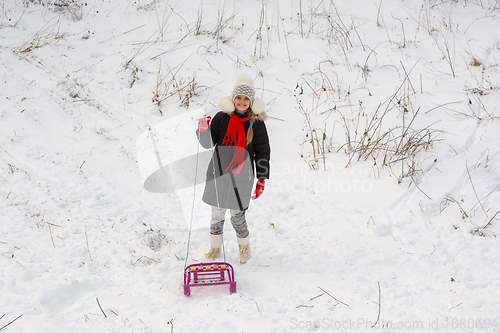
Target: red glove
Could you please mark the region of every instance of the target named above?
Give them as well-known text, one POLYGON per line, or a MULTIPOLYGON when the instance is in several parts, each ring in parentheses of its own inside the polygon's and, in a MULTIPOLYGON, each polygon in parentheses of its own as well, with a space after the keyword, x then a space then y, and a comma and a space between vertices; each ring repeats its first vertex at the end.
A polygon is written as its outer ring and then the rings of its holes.
POLYGON ((254 200, 256 199, 263 193, 265 185, 265 179, 259 179, 257 182, 255 190, 253 195, 252 198, 254 200))
POLYGON ((211 118, 210 116, 206 116, 208 117, 200 118, 198 121, 198 129, 201 131, 199 132, 204 132, 208 129, 211 118))

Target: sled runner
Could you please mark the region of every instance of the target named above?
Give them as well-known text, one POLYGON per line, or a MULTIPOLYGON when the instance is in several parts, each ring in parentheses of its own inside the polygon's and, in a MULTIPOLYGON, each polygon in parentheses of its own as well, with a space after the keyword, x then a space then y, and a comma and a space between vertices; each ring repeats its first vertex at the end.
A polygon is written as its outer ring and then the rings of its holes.
POLYGON ((191 295, 191 287, 200 286, 220 285, 229 284, 230 293, 236 292, 236 283, 234 280, 234 269, 229 263, 223 262, 215 262, 213 263, 198 263, 187 266, 184 272, 184 295, 191 295))

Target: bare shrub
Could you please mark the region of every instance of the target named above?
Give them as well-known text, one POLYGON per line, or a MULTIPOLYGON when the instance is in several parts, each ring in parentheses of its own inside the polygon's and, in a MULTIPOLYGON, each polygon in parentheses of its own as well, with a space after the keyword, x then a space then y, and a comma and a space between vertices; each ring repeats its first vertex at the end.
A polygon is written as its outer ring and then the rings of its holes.
POLYGON ((139 10, 154 10, 158 2, 158 0, 149 0, 145 1, 137 0, 134 4, 138 11, 139 10))
MULTIPOLYGON (((336 151, 333 147, 332 137, 327 135, 327 126, 326 122, 322 128, 318 128, 313 124, 312 117, 336 110, 336 101, 340 95, 340 87, 337 75, 334 81, 326 73, 322 67, 325 64, 334 64, 330 61, 324 61, 319 63, 315 71, 308 75, 303 75, 299 80, 293 93, 297 103, 298 109, 305 118, 305 127, 306 133, 303 138, 302 146, 310 144, 312 148, 312 159, 307 160, 309 167, 314 170, 319 169, 321 163, 326 171, 326 154, 336 151), (310 107, 304 105, 301 97, 310 98, 311 102, 310 107)), ((337 74, 331 70, 330 73, 337 74)), ((301 157, 305 157, 303 153, 301 157)))
POLYGON ((65 34, 60 32, 60 23, 58 22, 50 26, 46 25, 39 30, 32 38, 14 49, 14 53, 15 52, 21 55, 26 55, 34 50, 50 44, 56 44, 57 42, 65 37, 65 34))
POLYGON ((139 79, 138 73, 140 72, 140 69, 136 66, 132 60, 128 60, 123 66, 125 70, 126 71, 130 71, 130 86, 128 87, 132 88, 133 86, 139 79))
MULTIPOLYGON (((496 233, 488 229, 494 223, 498 220, 500 212, 496 209, 492 210, 491 207, 486 206, 486 199, 492 195, 500 187, 499 183, 487 194, 481 197, 476 189, 468 166, 466 164, 466 169, 469 181, 471 185, 472 191, 474 194, 474 201, 464 197, 463 199, 457 200, 450 195, 447 195, 441 205, 440 214, 449 207, 451 203, 455 204, 458 208, 464 221, 470 223, 472 226, 471 234, 476 235, 483 236, 491 235, 496 237, 496 233), (495 212, 494 214, 489 212, 495 212)), ((486 156, 486 167, 488 164, 489 156, 486 156)), ((478 165, 476 165, 473 169, 477 169, 478 165)), ((483 155, 487 152, 483 152, 483 155)))
POLYGON ((477 67, 482 67, 483 65, 483 64, 479 59, 478 61, 477 57, 473 56, 471 61, 469 63, 470 66, 477 67))
POLYGON ((69 15, 71 19, 76 21, 82 19, 83 13, 82 9, 86 4, 79 0, 24 0, 24 4, 27 6, 30 4, 41 5, 46 7, 56 12, 69 15))
MULTIPOLYGON (((326 170, 326 154, 334 151, 332 143, 332 138, 327 136, 326 122, 323 129, 316 128, 311 121, 311 113, 314 111, 309 111, 305 109, 302 103, 296 94, 294 94, 300 111, 305 116, 306 133, 302 145, 310 144, 312 148, 312 159, 306 159, 306 160, 311 170, 318 170, 322 162, 324 170, 326 170)), ((304 157, 303 153, 300 157, 304 157)))
POLYGON ((327 152, 344 151, 349 157, 348 166, 361 160, 370 160, 378 167, 388 167, 401 184, 403 178, 409 177, 415 180, 415 176, 421 171, 420 160, 420 155, 433 148, 434 143, 441 140, 442 131, 428 127, 422 128, 415 128, 415 121, 420 111, 413 108, 411 98, 416 92, 403 65, 406 76, 394 94, 380 104, 373 113, 366 112, 362 101, 358 101, 358 109, 350 101, 350 92, 345 93, 348 103, 349 114, 344 112, 342 107, 337 105, 335 101, 339 101, 340 88, 333 85, 334 80, 330 79, 323 71, 319 70, 315 73, 314 80, 310 78, 303 78, 303 84, 298 84, 294 95, 297 101, 299 111, 305 116, 306 134, 304 138, 304 143, 309 143, 312 150, 312 160, 307 161, 312 169, 317 169, 321 162, 325 160, 327 152), (320 128, 315 127, 311 120, 312 116, 325 113, 336 114, 334 122, 339 123, 345 133, 343 142, 333 142, 333 136, 335 127, 326 123, 320 128), (311 96, 312 103, 310 108, 304 107, 302 100, 299 96, 303 94, 311 96), (327 128, 332 128, 331 136, 327 132, 327 128))
POLYGON ((413 178, 421 171, 420 162, 420 154, 432 148, 435 142, 440 141, 441 131, 427 127, 419 129, 415 128, 414 124, 421 108, 414 110, 409 97, 415 93, 407 75, 394 94, 388 98, 385 102, 380 104, 373 114, 368 114, 364 112, 358 112, 349 122, 357 125, 355 129, 349 126, 345 116, 343 123, 344 128, 349 134, 346 141, 339 149, 345 151, 349 156, 349 164, 361 160, 372 160, 375 166, 389 167, 400 184, 405 177, 413 178), (385 121, 393 123, 396 118, 400 123, 393 127, 384 126, 385 121), (367 124, 364 129, 358 128, 361 123, 367 124))
POLYGON ((500 118, 497 116, 495 116, 493 112, 489 111, 485 104, 484 99, 488 94, 488 92, 486 89, 479 87, 466 87, 465 89, 467 93, 468 97, 468 105, 471 111, 472 115, 464 114, 468 117, 477 118, 481 122, 486 122, 494 120, 500 118))
POLYGON ((162 109, 164 102, 173 97, 178 96, 179 105, 188 108, 193 98, 202 95, 200 94, 208 88, 197 84, 196 76, 182 78, 177 75, 178 71, 183 64, 181 64, 175 73, 167 64, 167 73, 163 75, 161 64, 160 64, 157 76, 156 85, 153 94, 152 102, 157 105, 158 105, 160 113, 163 114, 162 109))
POLYGON ((203 4, 199 7, 197 19, 194 26, 191 30, 195 36, 201 36, 205 35, 213 38, 218 41, 222 41, 224 43, 228 42, 232 37, 232 35, 226 35, 226 32, 233 22, 237 13, 227 14, 225 8, 219 8, 216 19, 215 24, 207 26, 203 24, 203 4))

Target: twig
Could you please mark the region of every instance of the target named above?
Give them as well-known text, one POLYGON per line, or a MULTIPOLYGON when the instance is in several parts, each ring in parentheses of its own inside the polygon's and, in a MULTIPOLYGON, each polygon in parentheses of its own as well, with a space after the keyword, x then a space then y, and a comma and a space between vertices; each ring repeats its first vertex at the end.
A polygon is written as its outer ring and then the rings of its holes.
POLYGON ((172 319, 168 322, 166 323, 169 324, 171 327, 171 333, 175 332, 174 331, 174 328, 173 323, 174 319, 172 319))
POLYGON ((391 14, 391 16, 395 19, 399 21, 401 23, 403 36, 403 44, 398 46, 401 46, 399 47, 405 48, 406 46, 406 38, 404 29, 404 25, 401 19, 397 18, 392 15, 392 11, 391 14))
POLYGON ((499 215, 500 211, 497 211, 489 221, 483 228, 484 229, 485 229, 490 225, 492 221, 497 215, 498 213, 499 215))
POLYGON ((382 26, 379 21, 381 6, 382 4, 382 0, 380 1, 380 5, 377 8, 378 13, 377 14, 377 26, 381 27, 382 26))
POLYGON ((367 227, 369 227, 370 220, 373 224, 374 226, 375 224, 373 217, 374 216, 370 216, 369 220, 367 222, 367 227))
POLYGON ((466 167, 468 175, 470 181, 475 195, 486 216, 487 218, 488 216, 488 215, 486 211, 481 202, 481 201, 478 196, 470 175, 467 164, 466 162, 466 167))
POLYGON ((10 27, 16 27, 21 20, 25 13, 28 8, 27 5, 25 9, 23 12, 20 16, 16 23, 10 27))
POLYGON ((379 321, 380 317, 381 309, 381 295, 380 282, 378 282, 379 295, 378 310, 378 314, 377 319, 373 326, 371 327, 374 328, 376 326, 379 321))
POLYGON ((334 299, 338 302, 349 307, 349 305, 341 301, 336 298, 320 287, 318 285, 318 288, 328 295, 334 299))
MULTIPOLYGON (((285 30, 283 20, 281 20, 281 22, 283 29, 283 33, 285 41, 286 49, 287 49, 288 61, 290 63, 292 62, 289 46, 287 40, 287 34, 285 30)), ((280 24, 276 25, 279 26, 279 25, 280 24)), ((279 10, 278 11, 279 13, 279 10)), ((281 18, 281 15, 280 16, 281 18)))
POLYGON ((96 298, 97 303, 99 307, 105 318, 107 318, 107 316, 103 310, 99 302, 98 298, 96 298))
POLYGON ((90 252, 87 233, 86 223, 85 226, 85 230, 86 242, 89 255, 91 261, 92 261, 92 257, 90 252))
MULTIPOLYGON (((463 215, 463 216, 468 217, 469 217, 465 210, 462 207, 459 202, 455 199, 448 195, 447 194, 446 199, 456 203, 459 207, 463 215)), ((443 209, 444 211, 444 208, 443 209)))
POLYGON ((426 114, 439 108, 441 108, 447 105, 454 104, 459 104, 463 102, 461 101, 454 101, 456 102, 451 102, 442 104, 430 109, 425 112, 426 114))
POLYGON ((106 42, 108 42, 108 41, 113 39, 124 35, 136 30, 145 26, 147 25, 145 24, 142 25, 137 27, 129 30, 116 36, 110 38, 106 40, 100 42, 100 44, 102 44, 106 42))
POLYGON ((485 196, 478 201, 480 202, 476 203, 473 207, 472 205, 471 212, 477 204, 485 199, 490 196, 493 192, 497 190, 497 189, 500 185, 499 183, 496 187, 485 196))
POLYGON ((321 294, 310 299, 311 301, 324 295, 324 293, 321 294))
POLYGON ((50 236, 52 241, 53 247, 56 248, 53 237, 51 231, 50 223, 48 223, 50 236))
POLYGON ((430 196, 429 196, 424 192, 423 191, 418 185, 416 180, 415 180, 412 176, 413 182, 419 191, 423 194, 430 200, 432 200, 430 196))
MULTIPOLYGON (((16 318, 4 326, 0 328, 0 331, 4 330, 6 327, 13 323, 17 320, 23 316, 23 314, 22 314, 16 318)), ((2 317, 3 319, 3 316, 2 317)))

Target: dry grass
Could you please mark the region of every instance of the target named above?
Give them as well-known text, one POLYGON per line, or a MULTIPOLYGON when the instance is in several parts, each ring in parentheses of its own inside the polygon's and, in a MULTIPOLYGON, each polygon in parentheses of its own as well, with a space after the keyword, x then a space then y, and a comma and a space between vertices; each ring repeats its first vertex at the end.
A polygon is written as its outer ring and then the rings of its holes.
POLYGON ((57 42, 64 38, 65 34, 60 32, 60 22, 56 22, 56 23, 48 26, 48 23, 44 26, 29 40, 23 43, 13 51, 23 56, 27 55, 33 51, 44 46, 49 45, 57 44, 57 42))
POLYGON ((129 61, 127 61, 123 66, 125 70, 130 72, 130 86, 128 87, 132 88, 137 81, 139 81, 139 76, 138 74, 140 71, 139 67, 131 60, 129 61))
POLYGON ((169 99, 177 96, 178 98, 179 105, 185 107, 189 107, 194 97, 200 96, 202 92, 208 89, 207 87, 199 85, 196 80, 196 76, 188 77, 179 77, 178 72, 183 64, 179 65, 175 71, 166 64, 164 65, 167 67, 166 74, 163 73, 161 61, 160 63, 157 76, 155 91, 153 93, 152 102, 157 105, 161 114, 163 114, 162 108, 164 103, 169 99))
POLYGON ((339 99, 340 87, 332 85, 339 79, 332 79, 319 67, 312 77, 303 77, 297 86, 294 95, 297 102, 299 111, 304 115, 306 132, 303 144, 309 144, 312 151, 312 159, 307 161, 312 169, 318 169, 322 163, 326 169, 325 157, 327 153, 343 151, 349 156, 348 166, 359 161, 371 161, 378 168, 388 167, 401 184, 403 178, 409 177, 415 181, 415 177, 422 169, 420 165, 421 154, 432 149, 435 143, 441 140, 442 131, 433 129, 429 126, 422 128, 416 128, 415 124, 421 108, 415 110, 411 102, 412 97, 416 92, 409 78, 409 74, 402 64, 403 70, 406 74, 405 78, 393 94, 377 107, 373 113, 368 113, 360 100, 357 105, 351 102, 349 91, 344 98, 349 102, 345 107, 351 111, 344 112, 336 103, 339 99), (323 114, 328 113, 335 114, 344 134, 343 142, 333 141, 335 126, 328 126, 325 122, 321 128, 316 128, 310 118, 319 113, 323 114), (312 103, 310 108, 304 106, 300 98, 302 94, 311 96, 312 103), (331 134, 326 131, 332 127, 331 134))
MULTIPOLYGON (((217 41, 221 41, 222 43, 226 43, 232 38, 232 34, 228 35, 226 33, 229 27, 233 25, 235 17, 237 13, 227 14, 226 10, 223 5, 223 7, 219 8, 216 19, 215 24, 206 26, 203 22, 204 21, 203 10, 203 3, 198 11, 197 19, 191 31, 194 36, 209 36, 213 38, 217 41)), ((237 32, 240 29, 236 29, 237 32)))
POLYGON ((87 3, 81 0, 24 0, 23 4, 28 7, 30 4, 39 5, 43 6, 55 12, 60 13, 64 15, 68 15, 72 20, 77 21, 82 19, 83 15, 83 7, 87 6, 87 3))
MULTIPOLYGON (((450 195, 447 195, 441 205, 440 214, 452 203, 457 206, 461 214, 461 218, 472 225, 471 233, 475 235, 483 236, 491 235, 496 237, 496 233, 488 229, 492 224, 498 220, 500 211, 493 210, 494 214, 490 213, 491 208, 485 206, 486 199, 490 197, 500 186, 498 183, 490 192, 483 196, 481 196, 477 191, 468 166, 466 165, 467 174, 475 197, 475 202, 464 198, 457 200, 450 195)), ((472 169, 474 170, 478 165, 477 165, 472 169)))

